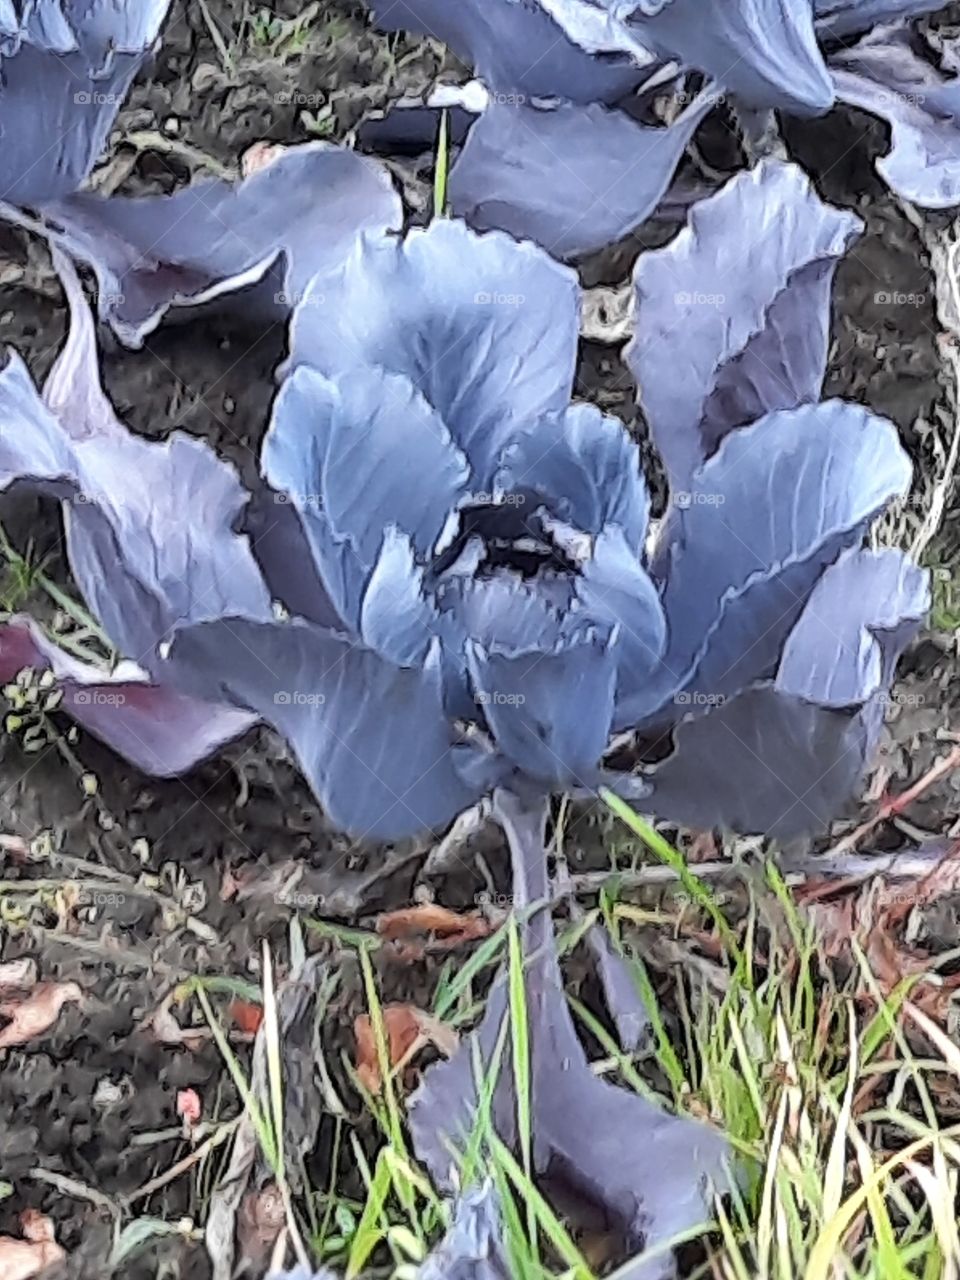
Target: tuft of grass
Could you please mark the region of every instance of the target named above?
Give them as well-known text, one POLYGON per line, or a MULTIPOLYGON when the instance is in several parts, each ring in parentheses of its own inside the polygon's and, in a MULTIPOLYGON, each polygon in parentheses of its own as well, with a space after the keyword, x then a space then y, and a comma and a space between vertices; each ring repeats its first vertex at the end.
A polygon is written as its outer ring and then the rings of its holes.
MULTIPOLYGON (((771 861, 764 885, 753 888, 743 931, 753 949, 758 918, 765 919, 763 965, 744 964, 744 942, 732 953, 723 932, 727 979, 722 996, 707 987, 692 992, 689 975, 678 976, 673 1017, 646 983, 644 992, 654 1020, 653 1058, 690 1108, 708 1114, 725 1129, 742 1165, 739 1192, 728 1202, 716 1201, 717 1232, 706 1241, 713 1274, 727 1280, 918 1280, 960 1275, 960 1255, 954 1209, 960 1162, 960 1126, 942 1124, 933 1099, 953 1076, 952 1090, 960 1090, 960 1055, 947 1037, 909 1003, 910 982, 885 997, 862 952, 852 945, 852 971, 842 984, 821 960, 821 941, 771 861), (938 1052, 920 1060, 902 1028, 907 1014, 938 1052), (676 1080, 680 1062, 686 1078, 676 1080)), ((719 909, 707 886, 685 871, 684 886, 707 920, 715 924, 719 909)), ((635 814, 628 825, 680 872, 676 850, 666 851, 635 814)), ((627 940, 624 953, 643 984, 645 969, 627 940)), ((613 904, 613 920, 630 921, 631 908, 613 904)))

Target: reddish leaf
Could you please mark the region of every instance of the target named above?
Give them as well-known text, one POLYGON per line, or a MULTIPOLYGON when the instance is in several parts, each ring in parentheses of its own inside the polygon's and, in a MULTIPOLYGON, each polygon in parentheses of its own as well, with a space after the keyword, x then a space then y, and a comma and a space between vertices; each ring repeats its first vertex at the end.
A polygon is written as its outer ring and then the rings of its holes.
MULTIPOLYGON (((429 1044, 449 1059, 460 1042, 457 1033, 426 1012, 408 1004, 385 1005, 382 1012, 387 1042, 388 1059, 391 1069, 413 1058, 419 1050, 429 1044)), ((357 1046, 356 1067, 358 1078, 363 1086, 372 1094, 379 1094, 383 1084, 372 1021, 365 1013, 354 1020, 354 1032, 357 1046)))
POLYGON ((200 1097, 194 1089, 188 1088, 177 1091, 176 1099, 176 1114, 182 1118, 186 1129, 192 1128, 199 1122, 202 1112, 202 1103, 200 1097))
POLYGON ((233 999, 228 1006, 228 1016, 235 1026, 241 1031, 247 1034, 254 1035, 258 1031, 263 1019, 263 1010, 261 1006, 244 1000, 233 999))
POLYGON ((7 1025, 0 1030, 0 1050, 25 1044, 44 1034, 55 1024, 64 1005, 71 1002, 79 1002, 83 995, 81 988, 74 982, 56 983, 45 982, 37 984, 29 994, 19 998, 9 998, 0 1002, 0 1016, 9 1020, 7 1025))

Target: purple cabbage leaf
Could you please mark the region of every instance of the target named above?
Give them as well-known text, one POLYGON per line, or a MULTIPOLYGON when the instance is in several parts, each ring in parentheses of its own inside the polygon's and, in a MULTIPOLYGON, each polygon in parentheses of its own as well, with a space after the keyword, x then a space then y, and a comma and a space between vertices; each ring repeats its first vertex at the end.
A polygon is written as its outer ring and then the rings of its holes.
POLYGON ((85 182, 102 152, 115 119, 135 75, 153 49, 170 0, 29 0, 24 4, 6 5, 0 11, 0 105, 3 145, 0 154, 0 201, 10 205, 35 207, 71 194, 85 182))
POLYGON ((948 208, 960 202, 960 82, 952 56, 944 56, 944 71, 914 50, 909 29, 901 26, 877 27, 854 44, 831 55, 830 63, 838 98, 889 123, 890 145, 888 152, 876 161, 876 168, 887 184, 903 198, 927 208, 948 208))
POLYGON ((54 258, 70 302, 72 319, 68 338, 47 380, 41 401, 19 356, 11 355, 0 375, 0 489, 27 488, 62 499, 71 571, 85 598, 126 662, 111 675, 66 655, 23 619, 12 619, 0 633, 0 665, 6 682, 24 668, 50 667, 61 683, 65 707, 88 729, 147 772, 165 776, 182 772, 255 723, 252 714, 149 678, 157 653, 178 620, 216 615, 225 608, 227 584, 249 608, 270 616, 270 601, 245 540, 230 533, 229 524, 245 498, 233 474, 208 448, 180 434, 159 445, 134 437, 117 420, 98 383, 94 322, 69 261, 58 255, 54 258), (193 523, 182 521, 185 492, 194 515, 193 523))
POLYGON ((243 313, 269 319, 283 319, 299 299, 311 278, 339 262, 358 233, 400 228, 403 218, 402 202, 385 169, 349 149, 317 142, 276 150, 267 163, 237 183, 220 180, 197 181, 172 195, 129 197, 76 193, 44 206, 41 232, 74 258, 90 265, 98 278, 100 316, 126 345, 138 347, 171 307, 196 306, 245 287, 243 313))
POLYGON ((670 125, 640 123, 625 112, 596 103, 585 105, 566 102, 543 107, 494 99, 470 130, 450 175, 448 192, 451 209, 477 230, 500 228, 520 238, 531 238, 560 260, 592 252, 627 235, 656 210, 698 125, 714 104, 706 94, 688 106, 670 125))
POLYGON ((816 0, 817 31, 821 37, 842 37, 869 30, 878 24, 905 19, 935 11, 943 7, 941 0, 816 0))
MULTIPOLYGON (((670 1114, 645 1098, 600 1079, 590 1068, 564 995, 549 911, 538 910, 522 924, 527 1002, 530 1096, 534 1112, 532 1153, 535 1172, 552 1200, 605 1212, 608 1227, 623 1231, 633 1247, 658 1256, 636 1258, 630 1272, 641 1280, 664 1280, 675 1275, 671 1252, 663 1246, 670 1239, 707 1221, 711 1185, 722 1191, 728 1186, 727 1147, 720 1134, 705 1123, 670 1114)), ((474 1123, 481 1079, 497 1060, 497 1047, 509 1018, 506 985, 502 977, 489 992, 481 1025, 449 1061, 432 1067, 408 1106, 415 1148, 441 1187, 451 1190, 456 1186, 455 1152, 464 1146, 474 1123)), ((494 807, 507 833, 513 858, 515 899, 518 906, 541 904, 549 895, 543 847, 546 810, 508 793, 497 793, 494 807)), ((515 1147, 518 1140, 514 1071, 508 1033, 492 1093, 492 1124, 500 1139, 515 1147)))
POLYGON ((625 356, 637 380, 642 410, 674 488, 687 491, 693 471, 713 452, 729 429, 755 421, 766 413, 819 400, 825 374, 829 341, 829 300, 836 266, 863 226, 857 216, 822 203, 798 166, 767 160, 728 182, 718 193, 694 206, 684 228, 666 248, 640 255, 634 273, 638 324, 625 356))
POLYGON ((497 94, 519 95, 521 99, 559 97, 581 104, 596 102, 614 103, 634 89, 644 78, 644 67, 654 59, 637 41, 629 42, 627 54, 597 57, 568 36, 547 10, 547 6, 506 0, 376 0, 369 0, 374 23, 384 31, 407 31, 436 39, 449 46, 459 59, 474 68, 478 77, 497 94))
POLYGON ((833 91, 816 39, 812 0, 714 0, 708 5, 694 0, 540 0, 572 39, 593 45, 600 29, 612 37, 611 27, 619 27, 622 39, 634 38, 664 61, 677 63, 682 69, 700 70, 746 104, 758 108, 779 107, 801 115, 822 114, 833 105, 833 91), (607 15, 602 25, 597 15, 607 15))
POLYGON ((147 775, 178 776, 251 728, 256 718, 243 710, 189 696, 167 685, 155 683, 132 662, 119 663, 111 672, 69 654, 28 617, 16 616, 0 624, 0 684, 12 685, 23 671, 52 671, 61 696, 60 708, 82 727, 147 775))

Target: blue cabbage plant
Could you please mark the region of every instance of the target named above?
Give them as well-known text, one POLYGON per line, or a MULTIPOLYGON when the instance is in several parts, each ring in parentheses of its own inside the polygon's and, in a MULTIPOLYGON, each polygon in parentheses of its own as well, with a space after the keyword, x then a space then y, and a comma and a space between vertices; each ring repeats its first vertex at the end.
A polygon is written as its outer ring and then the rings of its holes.
MULTIPOLYGON (((854 217, 821 204, 797 168, 767 161, 700 205, 681 237, 638 261, 632 361, 646 418, 669 472, 670 501, 654 525, 637 449, 619 421, 574 398, 580 300, 576 276, 533 245, 443 219, 401 237, 376 231, 356 241, 342 264, 313 278, 293 314, 288 358, 261 454, 262 484, 251 494, 207 446, 178 432, 159 444, 133 436, 118 421, 98 382, 93 321, 70 263, 56 257, 73 315, 67 342, 40 396, 16 355, 0 373, 0 488, 33 488, 61 499, 73 578, 127 665, 110 676, 69 665, 25 618, 0 631, 0 674, 47 662, 65 679, 71 709, 100 736, 148 770, 176 773, 258 719, 285 738, 331 822, 356 836, 392 839, 441 828, 488 795, 508 837, 527 965, 533 1158, 551 1188, 595 1203, 649 1247, 703 1220, 707 1180, 723 1182, 724 1143, 710 1126, 669 1114, 593 1075, 565 1002, 550 921, 545 837, 552 793, 612 786, 665 819, 786 836, 821 828, 854 792, 875 744, 896 660, 928 608, 927 577, 896 551, 866 549, 872 521, 910 485, 910 465, 892 425, 859 405, 821 399, 831 273, 859 227, 854 217), (633 743, 638 768, 616 775, 605 762, 612 741, 633 743), (744 271, 739 245, 762 242, 744 271)), ((428 1075, 410 1111, 418 1151, 440 1184, 454 1187, 452 1151, 464 1143, 475 1105, 472 1042, 428 1075)), ((495 986, 475 1042, 489 1061, 507 1005, 502 984, 495 986)), ((517 1136, 508 1062, 491 1100, 496 1127, 508 1142, 517 1136)), ((640 1275, 669 1274, 661 1258, 640 1275)))
POLYGON ((840 101, 872 114, 890 125, 890 150, 877 162, 880 173, 897 194, 926 207, 941 208, 960 203, 957 42, 945 35, 939 60, 909 20, 942 7, 939 0, 644 0, 461 0, 369 0, 374 21, 387 30, 405 29, 443 39, 474 70, 489 90, 488 101, 468 131, 449 174, 451 210, 477 229, 501 228, 535 240, 562 261, 604 247, 637 227, 657 210, 698 198, 698 186, 673 182, 680 159, 710 108, 725 99, 737 110, 747 136, 757 149, 769 148, 770 112, 816 117, 840 101), (699 76, 699 91, 691 88, 691 73, 699 76), (664 116, 663 98, 674 103, 664 116))

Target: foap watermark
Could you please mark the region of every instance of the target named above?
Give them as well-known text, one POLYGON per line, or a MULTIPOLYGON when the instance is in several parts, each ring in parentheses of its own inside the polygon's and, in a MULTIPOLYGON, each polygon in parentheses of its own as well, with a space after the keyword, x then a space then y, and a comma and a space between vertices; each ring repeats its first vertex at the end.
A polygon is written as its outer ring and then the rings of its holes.
POLYGON ((294 888, 282 890, 275 895, 274 904, 296 911, 311 911, 322 910, 325 902, 324 895, 312 893, 294 888))
POLYGON ((106 93, 96 90, 82 90, 74 94, 73 101, 78 105, 112 106, 121 105, 123 101, 123 96, 111 93, 106 93))
POLYGON ((524 305, 526 300, 525 295, 517 293, 478 291, 474 297, 475 305, 520 307, 524 305))
POLYGON ((888 306, 909 306, 918 307, 926 305, 928 296, 924 293, 905 292, 893 290, 894 291, 877 291, 874 295, 874 300, 877 305, 888 306))
POLYGON ((721 293, 709 293, 697 291, 678 291, 674 296, 675 304, 679 306, 708 306, 718 308, 726 304, 726 296, 721 293))
POLYGON ((702 707, 720 707, 727 701, 724 695, 695 691, 693 692, 681 692, 675 695, 674 703, 679 706, 702 707))
POLYGON ((515 898, 511 895, 487 891, 481 891, 474 896, 474 903, 476 907, 483 909, 493 908, 500 910, 508 910, 512 908, 515 898))
POLYGON ((521 694, 496 691, 478 691, 475 696, 475 701, 478 706, 522 706, 526 700, 525 696, 521 694))
POLYGON ((726 500, 725 494, 719 492, 697 491, 680 491, 674 495, 673 500, 676 506, 681 509, 688 509, 695 506, 722 506, 726 500))
POLYGON ((489 101, 497 105, 508 106, 523 106, 528 100, 526 95, 519 93, 510 93, 497 92, 489 94, 489 101))
POLYGON ((97 689, 80 689, 74 695, 73 701, 76 705, 87 706, 100 706, 119 707, 124 705, 127 700, 125 695, 121 692, 109 692, 97 689))
POLYGON ((276 304, 282 306, 299 308, 324 305, 326 300, 323 294, 311 291, 299 293, 281 290, 274 293, 273 297, 276 304))
POLYGON ((711 109, 727 103, 727 95, 721 92, 709 91, 694 92, 687 90, 681 90, 671 95, 671 100, 682 107, 697 103, 710 105, 711 109))
POLYGON ((123 906, 126 900, 124 893, 113 890, 92 889, 82 884, 77 884, 75 892, 74 901, 77 906, 88 906, 100 909, 113 909, 123 906))
POLYGON ((299 507, 322 507, 322 495, 315 493, 309 493, 290 491, 283 491, 274 493, 274 503, 282 505, 290 504, 299 507))
POLYGON ((882 692, 877 695, 878 702, 887 707, 919 707, 925 705, 927 700, 924 694, 916 693, 910 693, 898 691, 892 691, 888 693, 882 692))
POLYGON ((496 493, 480 491, 471 495, 471 505, 482 506, 523 506, 526 502, 526 496, 521 493, 500 492, 496 493))
POLYGON ((876 96, 877 103, 892 106, 923 106, 927 99, 924 93, 906 93, 889 90, 882 90, 876 96))
POLYGON ((309 108, 316 108, 326 105, 326 99, 324 94, 319 92, 309 93, 298 91, 280 91, 274 94, 274 100, 276 105, 291 105, 309 108))
POLYGON ((322 706, 325 702, 325 695, 317 693, 295 690, 281 690, 274 694, 274 705, 305 706, 322 706))

